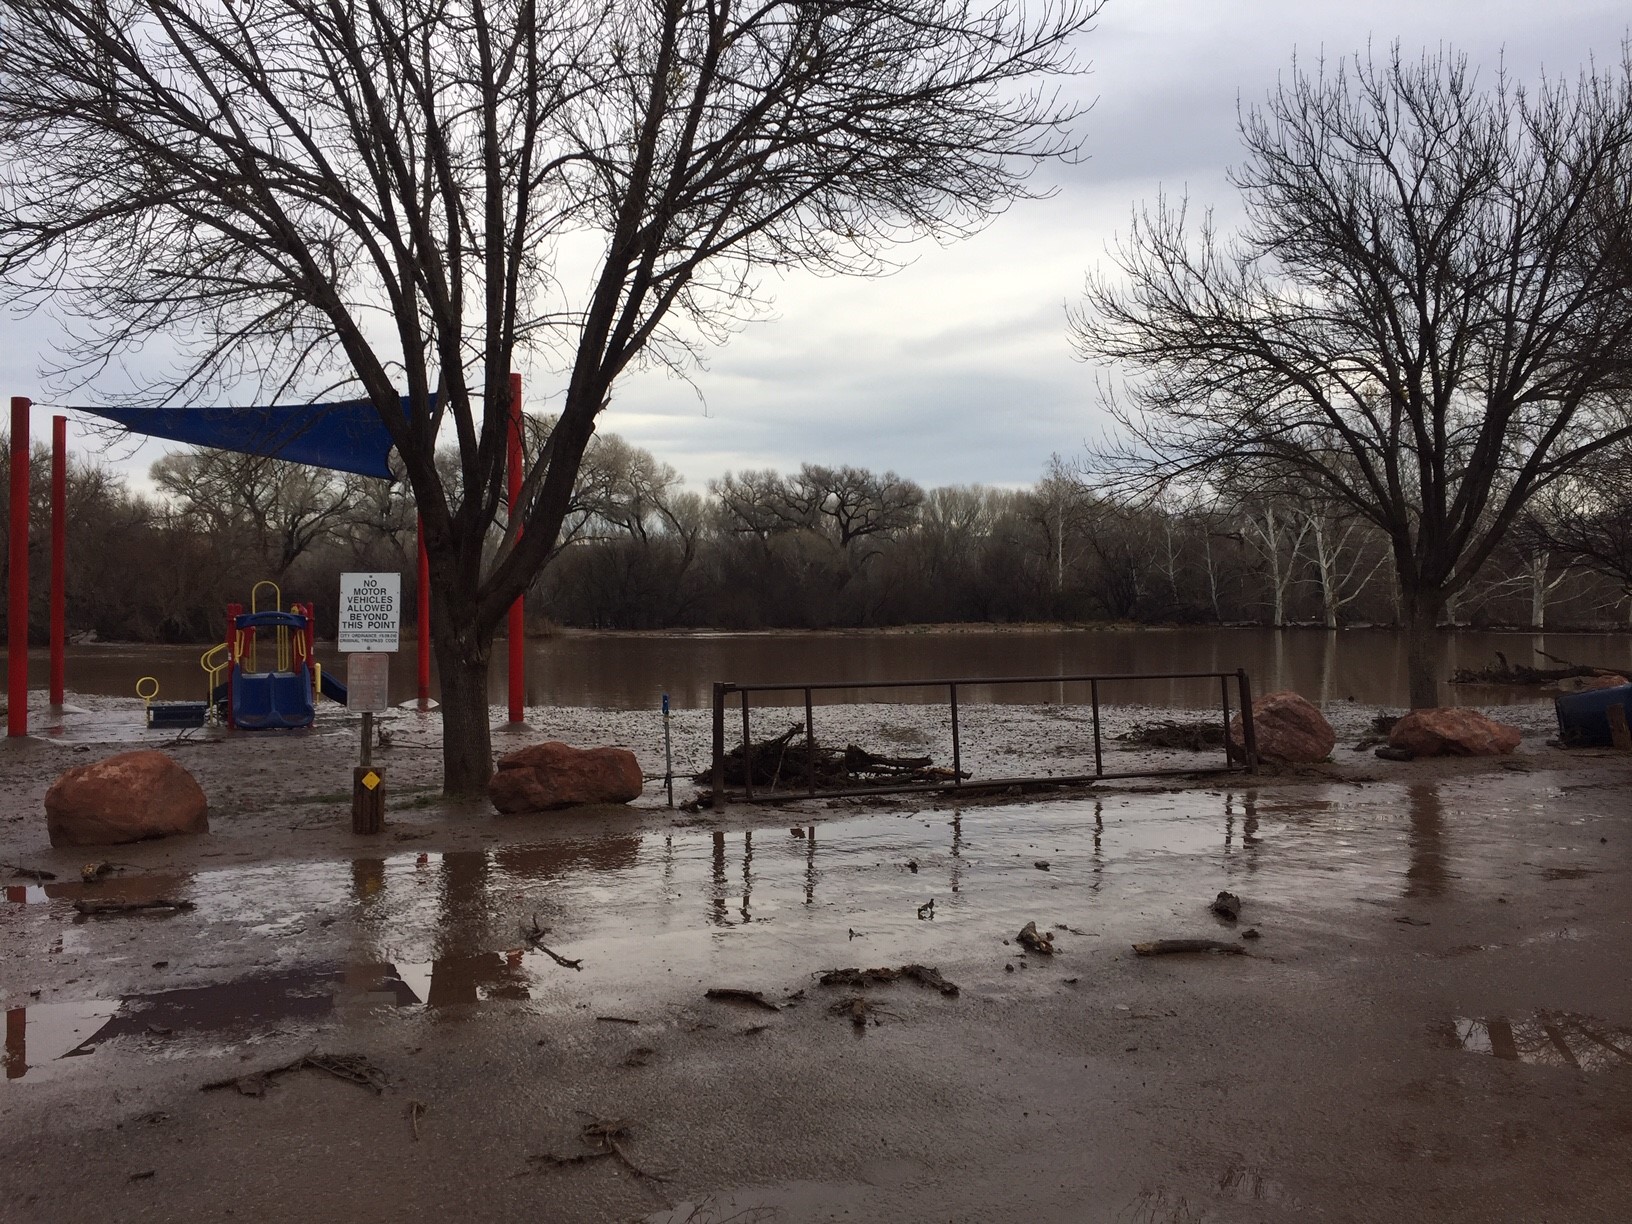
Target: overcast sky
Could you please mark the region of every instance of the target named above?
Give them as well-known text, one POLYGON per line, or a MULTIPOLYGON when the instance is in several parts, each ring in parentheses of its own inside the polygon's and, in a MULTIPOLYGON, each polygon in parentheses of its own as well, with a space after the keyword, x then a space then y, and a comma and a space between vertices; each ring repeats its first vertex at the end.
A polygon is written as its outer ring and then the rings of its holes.
MULTIPOLYGON (((598 427, 652 450, 698 488, 727 470, 817 462, 892 469, 927 486, 957 483, 1028 484, 1037 478, 1052 451, 1071 456, 1103 428, 1096 408, 1095 370, 1072 359, 1064 314, 1136 203, 1164 190, 1216 208, 1222 221, 1236 214, 1224 172, 1237 159, 1236 106, 1261 100, 1296 54, 1338 56, 1400 39, 1408 51, 1445 44, 1467 53, 1488 81, 1502 55, 1512 76, 1574 73, 1590 58, 1613 63, 1632 15, 1624 4, 1595 0, 1341 0, 1111 0, 1080 49, 1093 71, 1070 86, 1095 104, 1081 122, 1084 162, 1040 169, 1038 184, 1058 187, 1053 198, 1020 204, 975 239, 947 248, 914 247, 911 267, 881 280, 792 279, 767 285, 775 310, 714 351, 692 387, 657 374, 626 378, 598 427)), ((37 357, 28 338, 35 329, 6 323, 0 363, 4 394, 35 394, 37 357)), ((151 443, 109 457, 138 474, 170 444, 151 443)), ((529 386, 528 409, 548 411, 551 386, 529 386)), ((43 410, 35 416, 35 438, 50 436, 43 410)))

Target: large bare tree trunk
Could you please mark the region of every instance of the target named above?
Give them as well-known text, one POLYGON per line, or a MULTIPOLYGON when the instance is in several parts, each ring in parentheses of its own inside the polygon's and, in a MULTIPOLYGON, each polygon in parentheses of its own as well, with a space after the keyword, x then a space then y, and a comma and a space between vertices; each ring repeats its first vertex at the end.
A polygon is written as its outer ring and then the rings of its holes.
POLYGON ((443 627, 433 621, 433 645, 437 656, 443 724, 444 794, 451 796, 483 795, 492 771, 490 713, 487 690, 492 634, 479 634, 472 628, 443 627))
POLYGON ((1405 625, 1407 636, 1407 674, 1410 706, 1414 709, 1433 708, 1440 705, 1439 688, 1441 639, 1439 635, 1438 622, 1445 603, 1443 590, 1414 590, 1407 588, 1404 594, 1405 625))

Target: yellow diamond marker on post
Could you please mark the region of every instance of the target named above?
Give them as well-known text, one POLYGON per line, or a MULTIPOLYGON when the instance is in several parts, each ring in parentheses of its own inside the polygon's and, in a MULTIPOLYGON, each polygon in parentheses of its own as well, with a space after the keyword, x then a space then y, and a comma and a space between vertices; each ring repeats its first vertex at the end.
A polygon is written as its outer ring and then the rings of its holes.
POLYGON ((378 787, 381 781, 380 775, 372 771, 370 771, 362 777, 361 781, 364 787, 371 791, 378 787))

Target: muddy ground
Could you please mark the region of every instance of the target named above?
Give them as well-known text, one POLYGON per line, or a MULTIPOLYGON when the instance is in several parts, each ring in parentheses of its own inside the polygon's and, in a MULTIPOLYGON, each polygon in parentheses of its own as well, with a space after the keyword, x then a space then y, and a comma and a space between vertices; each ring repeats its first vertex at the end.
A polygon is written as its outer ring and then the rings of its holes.
MULTIPOLYGON (((50 850, 39 801, 66 766, 167 735, 141 732, 130 706, 108 700, 0 753, 0 861, 56 872, 56 883, 7 876, 0 926, 0 1007, 7 1023, 0 1095, 0 1220, 159 1220, 944 1221, 1624 1221, 1632 1196, 1632 828, 1626 755, 1549 749, 1547 710, 1503 711, 1528 732, 1517 757, 1500 761, 1386 763, 1353 749, 1374 710, 1333 708, 1341 739, 1332 764, 1277 772, 1138 782, 966 801, 872 799, 670 812, 656 777, 639 805, 521 819, 439 800, 435 715, 389 717, 387 832, 355 838, 346 811, 357 724, 327 710, 318 730, 291 736, 192 736, 170 747, 211 796, 211 835, 93 852, 50 850), (823 970, 934 965, 958 994, 908 981, 824 987, 823 970), (187 912, 85 918, 74 899, 162 897, 192 902, 187 912), (1202 936, 1247 954, 1136 957, 1132 943, 1202 936), (1027 921, 1053 937, 1054 955, 1026 954, 1015 938, 1027 921), (121 866, 98 884, 77 883, 80 865, 102 857, 121 866), (1234 924, 1208 912, 1225 888, 1243 902, 1234 924), (711 987, 760 992, 762 1003, 706 997, 711 987), (257 1078, 312 1053, 321 1065, 257 1078)), ((1073 773, 1092 760, 1080 712, 1054 706, 968 709, 963 760, 979 774, 1073 773)), ((631 746, 650 776, 663 773, 661 724, 643 714, 540 709, 497 747, 547 738, 631 746)), ((942 710, 892 705, 817 712, 823 736, 947 759, 942 710)), ((700 769, 707 751, 704 715, 676 714, 676 765, 700 769)), ((1213 759, 1106 744, 1117 764, 1182 765, 1213 759)), ((1106 737, 1150 711, 1115 710, 1106 737)))

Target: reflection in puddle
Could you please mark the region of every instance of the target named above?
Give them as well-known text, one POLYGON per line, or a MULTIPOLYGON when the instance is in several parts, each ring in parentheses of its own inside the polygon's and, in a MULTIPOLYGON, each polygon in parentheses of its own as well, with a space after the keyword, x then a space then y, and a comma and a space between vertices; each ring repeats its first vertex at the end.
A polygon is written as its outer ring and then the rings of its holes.
MULTIPOLYGON (((776 831, 688 829, 573 837, 477 850, 379 853, 352 859, 119 876, 97 885, 25 883, 6 887, 0 933, 33 938, 46 966, 68 932, 76 955, 107 965, 117 985, 79 988, 113 1001, 17 1007, 8 1018, 7 1075, 13 1079, 70 1051, 89 1052, 117 1038, 144 1058, 196 1053, 211 1033, 254 1040, 287 1025, 336 1024, 377 1009, 450 1009, 491 1000, 525 1000, 546 1008, 566 999, 561 967, 523 944, 519 929, 553 930, 551 947, 589 958, 584 981, 627 1001, 650 985, 650 974, 730 953, 743 965, 782 965, 790 947, 851 957, 850 940, 867 937, 869 956, 937 954, 945 939, 912 916, 928 896, 948 909, 1004 926, 1028 920, 1040 887, 1063 907, 1048 919, 1092 926, 1094 938, 1137 922, 1137 907, 1169 889, 1174 874, 1220 872, 1275 873, 1282 895, 1330 895, 1331 833, 1378 827, 1321 799, 1272 805, 1248 789, 1176 797, 1168 793, 1083 797, 988 811, 935 810, 862 815, 776 831), (161 924, 168 939, 223 946, 221 963, 256 966, 244 979, 154 992, 120 944, 161 924), (198 909, 162 919, 76 920, 66 902, 93 890, 101 897, 186 896, 198 909), (89 1028, 62 1028, 60 1007, 91 1009, 89 1028), (1320 814, 1321 828, 1302 833, 1291 812, 1320 814), (1047 877, 1033 867, 1041 855, 1051 863, 1047 877), (1016 896, 1016 872, 1024 877, 1025 901, 1016 896)), ((1402 871, 1400 849, 1408 849, 1410 887, 1432 890, 1444 879, 1437 792, 1389 787, 1368 800, 1391 814, 1409 797, 1412 820, 1408 847, 1390 830, 1385 855, 1366 850, 1342 855, 1342 870, 1380 882, 1402 871)))
POLYGON ((73 1003, 36 1004, 26 1008, 14 1008, 6 1010, 3 1064, 6 1080, 21 1079, 30 1069, 72 1054, 88 1052, 79 1048, 113 1015, 119 1004, 110 1000, 87 1000, 73 1003))
POLYGON ((1410 828, 1408 839, 1410 859, 1406 874, 1405 897, 1439 897, 1445 892, 1447 878, 1444 842, 1444 810, 1438 786, 1433 784, 1420 784, 1408 787, 1410 828))
POLYGON ((1588 1071, 1603 1071, 1632 1064, 1632 1029, 1611 1026, 1595 1018, 1572 1013, 1542 1010, 1526 1021, 1494 1017, 1481 1019, 1455 1018, 1442 1037, 1453 1048, 1535 1065, 1573 1068, 1588 1071))
POLYGON ((121 1037, 163 1041, 179 1039, 190 1053, 198 1050, 197 1038, 207 1036, 241 1038, 285 1024, 310 1025, 329 1019, 346 1007, 440 1008, 491 1000, 528 1000, 538 977, 549 970, 544 956, 515 949, 497 952, 452 956, 425 962, 317 966, 271 974, 260 974, 224 983, 129 996, 119 1000, 98 999, 69 1003, 34 1004, 5 1011, 4 1077, 15 1080, 56 1059, 90 1054, 103 1044, 121 1037))

